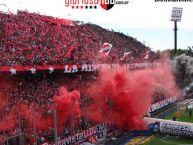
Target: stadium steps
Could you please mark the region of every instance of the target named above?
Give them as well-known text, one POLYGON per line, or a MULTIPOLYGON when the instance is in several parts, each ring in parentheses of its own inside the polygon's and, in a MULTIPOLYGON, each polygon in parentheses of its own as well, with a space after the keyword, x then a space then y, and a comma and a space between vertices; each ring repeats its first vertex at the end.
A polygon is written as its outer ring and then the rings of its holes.
POLYGON ((193 99, 187 99, 182 102, 179 102, 183 104, 188 104, 192 102, 193 102, 193 99))
POLYGON ((171 103, 173 104, 169 104, 169 105, 162 108, 156 111, 151 114, 151 117, 160 118, 165 118, 166 115, 167 117, 167 115, 172 113, 172 112, 176 111, 176 103, 171 103))

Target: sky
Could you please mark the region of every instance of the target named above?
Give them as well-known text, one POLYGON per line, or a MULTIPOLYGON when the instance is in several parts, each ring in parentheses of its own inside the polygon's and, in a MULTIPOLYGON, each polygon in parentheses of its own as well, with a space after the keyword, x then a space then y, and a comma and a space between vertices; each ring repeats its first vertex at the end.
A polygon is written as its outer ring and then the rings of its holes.
POLYGON ((97 24, 105 28, 109 29, 113 29, 124 33, 135 38, 148 46, 154 50, 163 50, 168 48, 172 49, 174 44, 173 39, 174 35, 173 29, 174 25, 172 21, 170 21, 171 15, 172 7, 183 7, 182 21, 178 23, 178 48, 186 49, 189 46, 193 46, 193 2, 155 2, 155 0, 127 0, 130 2, 126 5, 116 5, 111 9, 107 11, 99 7, 96 10, 92 9, 74 9, 65 6, 65 0, 0 0, 0 4, 7 4, 5 5, 0 5, 0 11, 10 11, 15 13, 19 10, 26 10, 30 12, 34 12, 39 13, 43 15, 47 15, 56 17, 82 21, 97 24))

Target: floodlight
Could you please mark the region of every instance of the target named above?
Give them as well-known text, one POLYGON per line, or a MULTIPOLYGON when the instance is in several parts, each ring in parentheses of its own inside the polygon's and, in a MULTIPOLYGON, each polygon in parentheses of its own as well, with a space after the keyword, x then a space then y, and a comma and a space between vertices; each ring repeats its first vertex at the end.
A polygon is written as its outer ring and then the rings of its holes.
POLYGON ((180 22, 181 21, 182 13, 183 8, 177 7, 173 7, 171 17, 171 21, 174 21, 174 48, 175 54, 177 51, 177 22, 180 22))
POLYGON ((173 7, 171 17, 171 21, 176 21, 180 22, 181 21, 182 13, 183 8, 175 7, 173 7))

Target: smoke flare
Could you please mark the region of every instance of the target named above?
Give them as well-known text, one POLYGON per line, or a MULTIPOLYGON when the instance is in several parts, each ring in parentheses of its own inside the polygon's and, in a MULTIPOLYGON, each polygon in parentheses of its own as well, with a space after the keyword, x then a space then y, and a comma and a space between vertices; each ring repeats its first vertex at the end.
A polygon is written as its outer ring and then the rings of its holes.
POLYGON ((164 65, 151 69, 142 70, 134 71, 129 71, 122 68, 118 70, 114 71, 111 70, 103 71, 100 74, 99 80, 88 90, 89 93, 95 101, 100 103, 95 103, 90 107, 88 108, 90 113, 89 116, 91 120, 100 121, 104 121, 110 118, 121 128, 132 129, 140 129, 144 127, 143 121, 143 117, 147 112, 152 102, 152 98, 154 94, 157 90, 162 90, 166 97, 170 97, 176 95, 179 91, 176 86, 175 79, 169 66, 164 65))

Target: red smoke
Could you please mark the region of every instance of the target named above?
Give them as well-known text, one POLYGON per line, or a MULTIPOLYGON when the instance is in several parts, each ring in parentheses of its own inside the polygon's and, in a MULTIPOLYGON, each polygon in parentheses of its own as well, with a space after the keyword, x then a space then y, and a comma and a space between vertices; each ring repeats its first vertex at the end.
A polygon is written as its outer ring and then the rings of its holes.
POLYGON ((10 115, 4 116, 4 121, 1 121, 0 124, 0 131, 5 131, 3 130, 12 131, 14 130, 15 122, 14 114, 12 113, 8 114, 10 115))
MULTIPOLYGON (((8 113, 5 113, 4 116, 4 121, 3 119, 0 123, 0 131, 6 130, 9 131, 15 131, 13 130, 19 127, 19 119, 20 117, 20 121, 23 122, 22 120, 25 120, 26 124, 26 128, 27 127, 33 128, 35 123, 37 131, 45 129, 48 129, 49 127, 53 127, 53 122, 51 116, 45 116, 41 115, 44 113, 45 115, 45 112, 41 111, 39 106, 37 104, 35 105, 28 106, 28 104, 22 103, 18 104, 16 104, 9 110, 12 110, 8 113)), ((23 126, 23 123, 22 124, 23 126)))
MULTIPOLYGON (((13 116, 14 113, 9 113, 8 115, 4 113, 4 108, 7 106, 8 102, 6 95, 4 93, 0 92, 0 132, 4 130, 11 131, 12 131, 14 126, 15 126, 15 120, 13 116), (3 120, 5 121, 2 121, 3 120)), ((1 88, 1 84, 0 86, 1 88)))
POLYGON ((41 110, 41 107, 37 104, 31 104, 29 107, 28 104, 22 103, 20 104, 15 106, 15 109, 18 110, 19 110, 19 115, 18 112, 17 113, 19 116, 20 114, 21 119, 25 119, 28 122, 27 125, 32 128, 34 127, 34 123, 35 123, 36 129, 37 131, 42 130, 48 129, 49 127, 53 127, 53 123, 52 116, 54 116, 50 113, 49 115, 47 111, 46 113, 45 110, 41 110))
POLYGON ((2 144, 4 140, 4 138, 0 136, 0 144, 2 144))
POLYGON ((5 95, 1 92, 0 93, 0 110, 1 110, 5 107, 7 103, 7 99, 5 95))
MULTIPOLYGON (((74 90, 70 92, 64 87, 59 87, 57 95, 53 97, 53 104, 49 106, 44 111, 38 104, 34 104, 20 103, 14 105, 7 113, 6 111, 4 122, 0 121, 0 131, 6 130, 9 131, 13 131, 18 125, 18 117, 19 111, 21 120, 25 120, 28 127, 33 128, 34 122, 36 126, 37 131, 44 129, 53 128, 53 112, 48 113, 47 110, 51 109, 56 107, 57 117, 57 127, 59 134, 64 127, 68 129, 72 122, 75 128, 78 124, 79 120, 82 115, 86 116, 88 115, 90 120, 96 122, 108 121, 112 121, 116 123, 120 128, 131 129, 140 129, 144 127, 143 121, 143 117, 146 113, 152 102, 152 97, 157 90, 164 91, 164 94, 169 97, 177 94, 178 90, 176 87, 175 82, 170 66, 166 66, 162 65, 151 69, 148 69, 131 71, 121 68, 117 70, 105 70, 99 72, 98 80, 88 85, 92 86, 89 89, 85 88, 88 94, 83 94, 91 97, 91 99, 94 103, 88 106, 84 106, 82 110, 79 105, 80 97, 80 92, 74 90), (70 121, 73 119, 73 122, 70 121)), ((8 102, 5 95, 0 91, 0 107, 1 112, 8 102)))
POLYGON ((74 120, 78 119, 79 121, 81 110, 80 112, 79 103, 80 93, 76 90, 71 91, 73 92, 68 92, 66 88, 64 87, 60 87, 59 90, 59 94, 56 96, 54 96, 53 100, 56 106, 57 116, 57 127, 59 132, 61 132, 64 127, 66 127, 70 126, 72 116, 74 119, 72 120, 74 120))
POLYGON ((89 114, 91 120, 97 121, 101 121, 110 120, 116 123, 119 127, 127 129, 140 129, 144 127, 143 121, 143 117, 146 113, 151 104, 154 93, 159 89, 164 90, 165 95, 169 97, 177 94, 178 91, 176 87, 174 78, 169 66, 160 66, 153 69, 149 69, 134 71, 129 71, 122 68, 118 70, 114 71, 110 70, 100 72, 99 79, 92 87, 88 90, 90 95, 91 95, 95 102, 92 106, 88 108, 90 113, 89 114))
MULTIPOLYGON (((41 110, 41 107, 37 104, 34 103, 29 106, 29 104, 22 102, 15 104, 10 108, 9 112, 5 112, 4 117, 4 121, 0 121, 0 131, 5 131, 3 130, 12 131, 19 127, 19 116, 21 122, 25 121, 26 123, 26 127, 34 128, 34 122, 35 124, 37 133, 40 130, 45 130, 49 128, 49 127, 53 128, 53 112, 51 111, 46 112, 45 110, 41 110)), ((79 100, 80 94, 77 90, 71 91, 73 92, 68 92, 66 88, 62 87, 61 86, 58 90, 58 95, 53 97, 53 102, 55 103, 51 106, 48 106, 48 108, 52 108, 56 107, 57 117, 57 127, 59 132, 61 132, 64 126, 65 127, 69 127, 71 122, 71 114, 73 114, 73 120, 75 120, 79 121, 81 110, 80 112, 79 104, 79 100)), ((8 105, 7 98, 1 91, 0 94, 0 101, 1 107, 0 110, 2 111, 3 107, 2 106, 6 106, 8 105)), ((77 122, 76 124, 73 125, 77 125, 77 122)))

